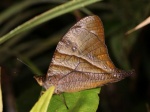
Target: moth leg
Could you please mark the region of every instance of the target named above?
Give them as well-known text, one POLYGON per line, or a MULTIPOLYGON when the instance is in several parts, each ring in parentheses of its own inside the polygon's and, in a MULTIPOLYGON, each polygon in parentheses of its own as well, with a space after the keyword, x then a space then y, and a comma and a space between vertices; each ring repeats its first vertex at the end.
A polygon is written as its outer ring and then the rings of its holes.
POLYGON ((62 97, 62 102, 63 102, 67 109, 68 111, 69 109, 65 99, 64 93, 63 93, 61 94, 60 95, 61 99, 62 97))

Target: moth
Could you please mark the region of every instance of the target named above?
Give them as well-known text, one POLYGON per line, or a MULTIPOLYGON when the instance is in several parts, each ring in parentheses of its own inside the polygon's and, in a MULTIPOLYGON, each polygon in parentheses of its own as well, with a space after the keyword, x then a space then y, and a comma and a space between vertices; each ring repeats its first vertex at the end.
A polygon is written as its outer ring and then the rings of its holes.
POLYGON ((54 94, 59 94, 63 92, 75 92, 87 89, 95 88, 100 87, 106 84, 116 82, 134 74, 134 70, 128 71, 121 70, 115 67, 115 66, 111 60, 108 53, 107 47, 105 44, 104 30, 103 25, 99 17, 95 15, 93 16, 89 16, 82 19, 78 22, 72 27, 70 29, 63 37, 61 41, 59 41, 54 54, 46 75, 44 76, 35 77, 35 78, 39 84, 40 85, 47 89, 53 85, 55 88, 54 94))

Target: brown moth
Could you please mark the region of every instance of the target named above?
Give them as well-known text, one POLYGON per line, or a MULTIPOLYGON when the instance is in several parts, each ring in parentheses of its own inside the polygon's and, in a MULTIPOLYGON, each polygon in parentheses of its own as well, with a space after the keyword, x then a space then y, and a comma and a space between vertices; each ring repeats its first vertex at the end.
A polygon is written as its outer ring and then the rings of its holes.
POLYGON ((97 16, 89 16, 82 19, 73 26, 64 36, 57 46, 46 76, 40 77, 35 77, 38 83, 46 89, 48 89, 51 85, 55 86, 55 91, 54 93, 58 94, 64 92, 75 92, 87 89, 93 88, 100 87, 105 84, 119 81, 130 75, 134 74, 133 70, 128 72, 123 70, 121 70, 115 67, 108 54, 107 47, 105 44, 104 31, 102 23, 99 17, 97 16))

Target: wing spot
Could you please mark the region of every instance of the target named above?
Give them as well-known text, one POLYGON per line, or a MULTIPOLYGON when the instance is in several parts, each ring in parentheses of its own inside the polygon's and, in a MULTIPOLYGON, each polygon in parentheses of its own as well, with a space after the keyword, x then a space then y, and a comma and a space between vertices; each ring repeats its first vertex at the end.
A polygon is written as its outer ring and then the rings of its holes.
POLYGON ((68 48, 71 44, 72 43, 68 40, 65 40, 64 43, 66 43, 66 45, 68 48))
POLYGON ((95 58, 90 54, 88 52, 87 57, 92 60, 95 58))
POLYGON ((116 73, 115 75, 114 73, 114 77, 117 77, 116 73))
POLYGON ((74 53, 77 49, 77 47, 73 46, 72 49, 72 50, 74 53))
POLYGON ((107 68, 104 64, 104 68, 106 69, 107 68))

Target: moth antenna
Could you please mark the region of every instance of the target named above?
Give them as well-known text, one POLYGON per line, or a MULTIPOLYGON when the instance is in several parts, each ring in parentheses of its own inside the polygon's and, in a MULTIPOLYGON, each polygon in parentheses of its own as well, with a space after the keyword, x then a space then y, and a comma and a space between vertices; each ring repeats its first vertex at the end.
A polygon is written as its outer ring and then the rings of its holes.
POLYGON ((31 67, 21 60, 21 59, 18 58, 16 59, 25 65, 32 70, 31 67))
MULTIPOLYGON (((20 59, 18 58, 16 59, 25 65, 33 72, 33 69, 28 65, 20 59)), ((39 75, 38 73, 37 75, 39 75)))

